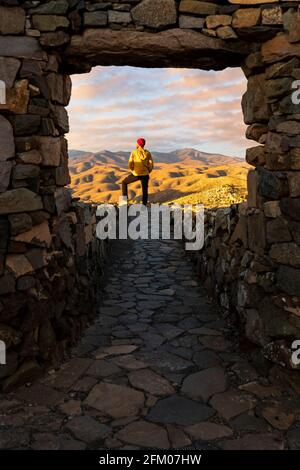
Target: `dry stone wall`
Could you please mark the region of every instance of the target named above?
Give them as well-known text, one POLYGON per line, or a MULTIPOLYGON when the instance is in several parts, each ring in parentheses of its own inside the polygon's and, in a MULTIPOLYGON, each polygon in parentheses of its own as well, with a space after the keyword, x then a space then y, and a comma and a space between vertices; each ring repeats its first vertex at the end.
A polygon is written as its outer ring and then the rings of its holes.
POLYGON ((206 248, 199 256, 200 268, 207 287, 224 305, 237 307, 249 338, 272 352, 279 341, 299 337, 300 247, 300 172, 299 107, 291 102, 292 81, 300 78, 300 56, 299 1, 267 0, 263 1, 137 0, 93 1, 73 0, 28 1, 9 0, 0 2, 0 305, 0 335, 8 346, 8 364, 1 378, 4 387, 10 387, 39 373, 45 365, 59 360, 68 344, 75 341, 88 319, 90 310, 85 298, 93 299, 90 291, 95 285, 91 275, 101 273, 106 247, 93 238, 95 220, 93 211, 73 201, 67 186, 69 182, 67 142, 64 135, 70 130, 66 108, 71 96, 71 73, 89 72, 94 65, 133 65, 147 67, 185 67, 220 70, 230 66, 241 66, 248 79, 248 90, 242 102, 245 120, 248 125, 247 136, 259 144, 247 151, 247 161, 255 168, 249 174, 249 197, 247 207, 209 214, 206 248))

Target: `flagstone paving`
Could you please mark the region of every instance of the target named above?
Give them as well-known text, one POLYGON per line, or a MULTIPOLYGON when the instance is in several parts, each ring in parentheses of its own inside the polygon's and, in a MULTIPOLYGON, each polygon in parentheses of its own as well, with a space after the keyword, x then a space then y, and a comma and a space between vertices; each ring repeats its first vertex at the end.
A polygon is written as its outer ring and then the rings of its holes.
POLYGON ((207 449, 300 449, 300 405, 298 372, 286 374, 283 369, 258 359, 256 351, 239 338, 233 322, 226 318, 225 312, 214 304, 208 303, 193 266, 179 241, 156 241, 120 242, 116 244, 107 275, 107 283, 102 296, 99 314, 69 358, 57 371, 52 370, 44 377, 13 392, 2 395, 0 402, 0 448, 5 449, 207 449))

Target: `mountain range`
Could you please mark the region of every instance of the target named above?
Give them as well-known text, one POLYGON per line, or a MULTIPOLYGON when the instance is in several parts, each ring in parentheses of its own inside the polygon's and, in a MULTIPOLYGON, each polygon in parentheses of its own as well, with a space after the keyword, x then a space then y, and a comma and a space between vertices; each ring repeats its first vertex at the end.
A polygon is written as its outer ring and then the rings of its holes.
MULTIPOLYGON (((149 190, 150 196, 150 202, 159 202, 202 203, 209 207, 226 205, 244 200, 246 196, 246 180, 249 167, 242 158, 204 152, 190 148, 186 148, 165 153, 159 152, 153 152, 155 166, 151 177, 149 190)), ((117 203, 120 193, 120 184, 122 180, 128 173, 127 165, 130 153, 125 151, 112 152, 107 150, 96 152, 91 152, 79 150, 69 150, 69 165, 71 177, 71 186, 74 196, 86 201, 98 203, 104 202, 117 203)), ((140 202, 140 182, 130 185, 129 198, 135 202, 140 202)))

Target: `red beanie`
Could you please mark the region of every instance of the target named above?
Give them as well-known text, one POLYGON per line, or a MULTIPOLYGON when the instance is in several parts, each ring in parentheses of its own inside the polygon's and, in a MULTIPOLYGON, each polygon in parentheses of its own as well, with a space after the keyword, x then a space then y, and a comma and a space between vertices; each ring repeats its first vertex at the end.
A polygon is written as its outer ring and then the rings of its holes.
POLYGON ((137 140, 137 144, 141 147, 144 147, 146 143, 145 139, 144 138, 140 138, 137 140))

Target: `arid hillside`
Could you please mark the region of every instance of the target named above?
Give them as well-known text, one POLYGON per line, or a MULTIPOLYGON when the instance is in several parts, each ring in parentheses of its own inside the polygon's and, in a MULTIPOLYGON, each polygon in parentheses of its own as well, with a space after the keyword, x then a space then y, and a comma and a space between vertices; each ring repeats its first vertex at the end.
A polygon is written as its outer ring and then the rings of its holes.
MULTIPOLYGON (((243 159, 221 155, 210 154, 192 149, 184 149, 168 153, 153 153, 155 168, 151 176, 150 188, 150 202, 160 202, 165 203, 173 201, 188 204, 202 203, 209 207, 219 207, 244 200, 246 196, 246 182, 248 166, 243 159)), ((97 203, 102 202, 117 203, 120 195, 120 184, 123 178, 128 174, 127 163, 129 156, 128 152, 114 152, 105 151, 93 153, 78 151, 70 151, 70 170, 72 182, 73 195, 83 200, 97 203)), ((141 191, 139 182, 130 186, 129 196, 132 201, 139 202, 141 191)))

